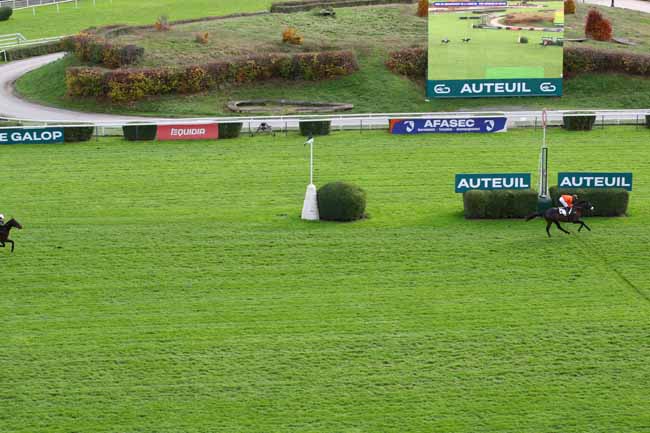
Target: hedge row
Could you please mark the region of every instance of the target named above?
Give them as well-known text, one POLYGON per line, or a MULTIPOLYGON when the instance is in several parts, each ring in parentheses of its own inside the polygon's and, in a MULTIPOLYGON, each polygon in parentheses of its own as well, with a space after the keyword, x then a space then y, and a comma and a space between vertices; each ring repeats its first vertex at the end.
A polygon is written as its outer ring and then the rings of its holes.
POLYGON ((61 41, 52 41, 47 43, 37 45, 33 45, 22 47, 20 46, 13 48, 6 50, 8 60, 12 61, 43 55, 64 51, 61 41))
POLYGON ((489 219, 512 218, 522 218, 535 212, 537 208, 538 194, 535 190, 471 190, 463 193, 464 213, 465 218, 470 219, 486 218, 489 219))
POLYGON ((553 203, 556 204, 561 194, 577 194, 580 200, 587 200, 594 206, 594 210, 589 214, 595 216, 604 216, 608 217, 615 216, 622 216, 626 215, 629 201, 629 192, 624 189, 574 189, 564 188, 559 190, 557 186, 552 186, 549 190, 553 203))
POLYGON ((149 96, 176 93, 195 93, 214 88, 226 83, 237 84, 275 79, 298 80, 323 80, 350 74, 358 69, 356 57, 351 51, 333 51, 320 53, 274 54, 236 59, 229 62, 217 62, 204 65, 195 65, 179 69, 171 68, 106 70, 101 68, 81 67, 71 67, 66 70, 66 82, 68 94, 72 96, 85 96, 106 97, 115 102, 130 102, 149 96))
POLYGON ((316 8, 337 7, 344 7, 365 6, 387 4, 412 4, 418 1, 416 0, 304 0, 300 1, 290 1, 286 2, 272 3, 270 10, 273 13, 291 13, 311 10, 316 8))
POLYGON ((73 53, 82 61, 95 65, 102 65, 109 68, 118 68, 134 64, 142 58, 144 54, 144 48, 133 45, 118 45, 112 44, 101 38, 88 34, 82 33, 77 35, 65 38, 61 42, 62 49, 73 53))
POLYGON ((299 126, 300 132, 302 136, 314 136, 329 135, 330 131, 331 121, 327 120, 322 121, 300 121, 299 126))
MULTIPOLYGON (((564 77, 570 78, 580 73, 622 73, 650 77, 650 55, 618 51, 610 51, 584 47, 566 47, 564 51, 564 77)), ((417 79, 424 79, 426 76, 428 51, 423 48, 407 48, 390 53, 385 65, 393 72, 417 79)))
POLYGON ((564 49, 564 77, 572 77, 579 73, 587 73, 591 72, 604 73, 624 73, 633 75, 650 76, 650 55, 641 54, 619 51, 614 51, 602 50, 585 47, 572 47, 564 49))
POLYGON ((588 112, 575 112, 573 113, 566 113, 563 117, 563 126, 566 130, 575 131, 591 131, 596 120, 596 114, 588 112))
POLYGON ((414 79, 425 79, 427 71, 428 55, 427 49, 421 48, 409 48, 389 53, 389 58, 386 62, 386 66, 393 72, 414 79))

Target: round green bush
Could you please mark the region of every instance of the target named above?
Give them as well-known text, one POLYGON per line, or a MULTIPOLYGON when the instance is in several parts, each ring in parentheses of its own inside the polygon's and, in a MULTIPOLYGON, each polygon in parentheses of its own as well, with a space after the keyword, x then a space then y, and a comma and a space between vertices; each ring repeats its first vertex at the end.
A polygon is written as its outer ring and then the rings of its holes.
POLYGON ((342 182, 333 182, 325 185, 318 190, 317 195, 318 204, 320 219, 334 221, 352 221, 361 219, 365 217, 366 199, 366 193, 358 186, 342 182))
POLYGON ((9 7, 5 6, 1 7, 0 8, 0 21, 4 21, 8 20, 13 13, 13 9, 9 7))

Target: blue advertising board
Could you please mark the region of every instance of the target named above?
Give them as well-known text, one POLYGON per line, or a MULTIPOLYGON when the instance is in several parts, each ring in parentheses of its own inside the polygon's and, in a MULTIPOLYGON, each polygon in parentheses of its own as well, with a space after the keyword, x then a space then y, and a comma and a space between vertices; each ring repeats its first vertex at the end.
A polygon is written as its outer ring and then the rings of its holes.
POLYGON ((64 132, 63 128, 55 128, 43 127, 41 128, 12 128, 0 129, 0 145, 15 144, 39 144, 60 143, 64 143, 64 132))
POLYGON ((558 184, 559 188, 594 188, 598 189, 605 188, 622 188, 632 192, 632 181, 633 175, 629 172, 616 173, 602 172, 560 172, 558 175, 558 184))
POLYGON ((465 118, 456 117, 452 118, 435 118, 403 119, 390 119, 390 132, 393 134, 410 134, 433 133, 484 133, 505 132, 507 129, 507 117, 467 117, 465 118))
POLYGON ((508 173, 506 174, 456 174, 455 179, 455 193, 462 193, 471 190, 493 190, 516 189, 531 189, 531 173, 508 173))

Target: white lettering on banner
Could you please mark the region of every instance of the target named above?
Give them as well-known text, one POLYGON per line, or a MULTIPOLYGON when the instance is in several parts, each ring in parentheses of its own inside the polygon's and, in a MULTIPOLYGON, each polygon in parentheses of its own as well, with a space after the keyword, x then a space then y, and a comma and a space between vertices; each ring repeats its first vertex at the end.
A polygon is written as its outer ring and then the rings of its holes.
MULTIPOLYGON (((10 140, 15 142, 36 141, 55 141, 59 139, 63 136, 62 132, 58 131, 35 131, 33 132, 14 132, 9 136, 10 140)), ((7 135, 8 134, 4 133, 0 135, 2 141, 7 141, 7 135)))
POLYGON ((457 189, 493 189, 530 188, 530 186, 523 177, 502 178, 498 177, 494 178, 485 177, 483 178, 461 178, 458 183, 457 189))
POLYGON ((531 90, 526 82, 513 82, 507 83, 501 82, 491 83, 465 83, 462 87, 460 93, 463 94, 467 93, 471 94, 496 93, 531 93, 531 90))
POLYGON ((612 177, 604 176, 566 176, 561 179, 560 187, 569 187, 578 188, 583 187, 587 188, 598 187, 631 187, 630 183, 626 181, 625 177, 621 176, 612 177))
POLYGON ((426 120, 423 128, 471 128, 475 127, 475 119, 435 119, 431 120, 426 120))
POLYGON ((7 133, 1 133, 0 131, 0 141, 7 141, 8 139, 7 133))
POLYGON ((203 128, 185 128, 181 129, 177 128, 172 128, 171 131, 171 136, 177 136, 179 137, 191 135, 204 135, 207 131, 203 128))

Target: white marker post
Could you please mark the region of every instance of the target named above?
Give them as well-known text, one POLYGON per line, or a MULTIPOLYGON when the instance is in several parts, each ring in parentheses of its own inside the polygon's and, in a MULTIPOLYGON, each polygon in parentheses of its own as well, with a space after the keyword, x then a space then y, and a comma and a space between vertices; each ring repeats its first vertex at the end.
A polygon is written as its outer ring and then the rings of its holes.
POLYGON ((538 199, 537 208, 538 212, 543 212, 552 206, 552 201, 549 194, 548 177, 548 150, 546 142, 547 114, 546 108, 542 113, 542 117, 543 139, 540 154, 539 169, 538 174, 539 178, 538 185, 538 199))
POLYGON ((301 217, 303 220, 312 221, 319 221, 319 216, 317 200, 317 191, 315 186, 313 183, 313 149, 314 139, 310 136, 305 144, 310 144, 310 182, 307 188, 303 205, 301 217))

